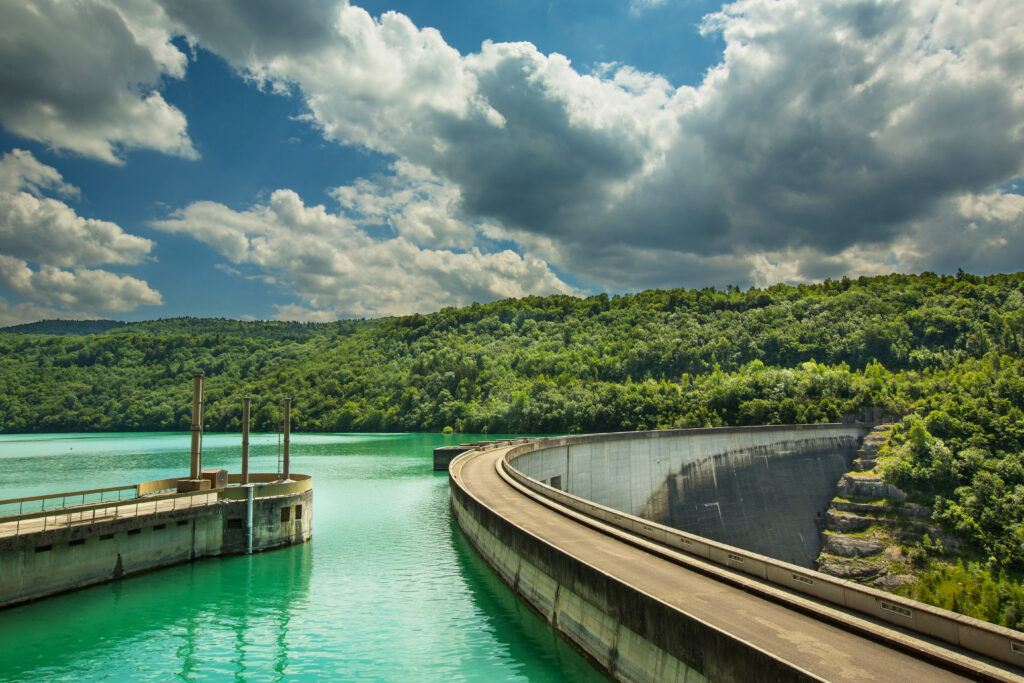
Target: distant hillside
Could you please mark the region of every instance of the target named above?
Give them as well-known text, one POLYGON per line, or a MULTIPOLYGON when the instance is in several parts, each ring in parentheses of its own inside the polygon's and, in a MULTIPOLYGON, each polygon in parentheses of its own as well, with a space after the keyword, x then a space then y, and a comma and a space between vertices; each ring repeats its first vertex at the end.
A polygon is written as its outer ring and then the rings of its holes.
POLYGON ((181 317, 129 323, 121 327, 109 330, 111 334, 160 336, 179 335, 201 336, 206 335, 226 335, 235 337, 273 339, 300 339, 321 336, 333 336, 353 333, 353 331, 378 324, 380 320, 343 320, 326 323, 283 321, 246 321, 217 318, 204 318, 181 317))
POLYGON ((87 335, 104 333, 125 326, 126 322, 102 319, 92 320, 68 320, 54 319, 16 325, 0 328, 0 333, 21 334, 70 335, 87 335))
POLYGON ((129 323, 110 321, 46 321, 0 331, 0 432, 187 429, 191 373, 203 369, 208 376, 207 427, 217 430, 237 428, 237 397, 244 392, 264 399, 264 410, 254 412, 254 429, 274 429, 274 396, 293 395, 297 429, 309 431, 442 430, 541 433, 825 420, 873 407, 902 412, 925 400, 938 373, 949 373, 993 353, 1020 360, 1024 346, 1024 274, 942 277, 928 273, 917 276, 895 275, 760 289, 653 290, 624 295, 526 297, 396 318, 312 323, 179 318, 129 323))
POLYGON ((217 318, 180 317, 137 322, 127 322, 107 320, 47 320, 0 328, 0 334, 25 334, 71 336, 104 334, 163 336, 186 335, 226 335, 249 338, 292 339, 349 334, 357 329, 378 324, 382 320, 343 320, 327 323, 308 323, 288 321, 246 321, 217 318))

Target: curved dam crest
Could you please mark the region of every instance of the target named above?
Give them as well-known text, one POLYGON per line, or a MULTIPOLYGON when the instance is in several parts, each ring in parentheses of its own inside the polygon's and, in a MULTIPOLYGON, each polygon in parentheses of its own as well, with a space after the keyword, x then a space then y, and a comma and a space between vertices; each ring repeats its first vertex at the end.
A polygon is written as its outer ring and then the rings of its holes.
MULTIPOLYGON (((732 511, 725 505, 709 524, 727 530, 729 521, 799 550, 805 540, 801 533, 780 541, 770 514, 754 514, 755 498, 771 499, 777 515, 814 508, 816 495, 802 482, 826 477, 828 467, 849 458, 866 430, 866 425, 819 424, 811 425, 678 430, 521 439, 474 444, 449 464, 453 521, 496 574, 542 618, 616 680, 743 681, 814 680, 892 680, 895 671, 907 681, 976 680, 1019 681, 1024 650, 1019 632, 847 581, 736 546, 737 539, 720 542, 638 516, 639 512, 702 516, 709 507, 700 501, 732 492, 741 501, 732 511), (756 483, 749 489, 729 479, 745 476, 756 483), (781 494, 779 481, 799 490, 781 494)), ((831 490, 837 480, 820 484, 831 490)))
POLYGON ((577 496, 649 520, 810 569, 821 548, 820 533, 824 516, 842 474, 850 470, 859 442, 865 432, 863 425, 831 426, 825 433, 811 425, 757 430, 675 430, 662 433, 659 438, 631 438, 627 433, 614 442, 596 440, 566 443, 555 456, 550 450, 518 456, 514 464, 523 474, 577 496))

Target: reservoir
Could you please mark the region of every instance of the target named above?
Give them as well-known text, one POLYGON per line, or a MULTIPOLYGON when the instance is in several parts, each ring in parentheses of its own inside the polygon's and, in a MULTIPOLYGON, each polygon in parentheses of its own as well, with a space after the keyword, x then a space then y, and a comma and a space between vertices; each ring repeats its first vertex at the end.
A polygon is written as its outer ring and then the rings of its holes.
MULTIPOLYGON (((204 559, 0 611, 0 680, 275 680, 580 681, 604 679, 506 588, 471 549, 451 522, 447 473, 432 473, 432 450, 439 446, 496 437, 479 435, 399 434, 292 434, 292 470, 314 477, 312 542, 255 555, 204 559)), ((0 499, 128 484, 188 474, 190 436, 186 433, 118 434, 0 435, 0 499)), ((204 435, 203 466, 239 472, 240 436, 233 434, 204 435)), ((251 437, 251 470, 258 472, 277 471, 278 436, 264 434, 251 437)))

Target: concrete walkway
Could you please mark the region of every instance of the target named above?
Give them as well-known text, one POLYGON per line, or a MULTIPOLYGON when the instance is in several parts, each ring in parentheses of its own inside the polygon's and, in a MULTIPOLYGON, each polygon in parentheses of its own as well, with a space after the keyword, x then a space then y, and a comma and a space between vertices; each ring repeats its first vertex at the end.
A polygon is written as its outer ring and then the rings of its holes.
MULTIPOLYGON (((497 513, 551 545, 641 591, 805 671, 826 681, 918 681, 930 683, 977 679, 1024 681, 1022 677, 1005 668, 983 663, 915 635, 896 631, 883 624, 868 621, 866 628, 887 631, 907 645, 959 660, 978 671, 976 675, 966 677, 858 634, 837 627, 679 564, 701 562, 680 554, 676 562, 659 555, 674 555, 671 551, 654 554, 577 521, 524 494, 499 475, 498 462, 508 449, 498 449, 470 456, 452 473, 470 494, 497 513)), ((865 624, 865 618, 851 613, 839 615, 855 623, 865 624)), ((757 580, 737 574, 735 581, 750 584, 757 580)), ((836 607, 818 604, 822 610, 841 612, 836 607)), ((805 597, 793 595, 793 601, 812 602, 805 597)), ((713 572, 729 571, 715 565, 713 572)))
POLYGON ((171 498, 152 500, 140 499, 126 500, 100 507, 90 506, 81 510, 73 507, 54 510, 52 514, 11 522, 2 522, 0 517, 0 537, 6 537, 34 533, 46 530, 91 524, 96 522, 133 517, 208 505, 218 503, 218 492, 213 492, 208 494, 199 494, 187 497, 171 498))

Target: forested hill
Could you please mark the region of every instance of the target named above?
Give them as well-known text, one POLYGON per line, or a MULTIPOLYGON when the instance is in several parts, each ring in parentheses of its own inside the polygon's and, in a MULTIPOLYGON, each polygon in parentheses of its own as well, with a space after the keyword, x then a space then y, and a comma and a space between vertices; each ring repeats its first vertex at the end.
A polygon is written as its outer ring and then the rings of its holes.
POLYGON ((208 430, 239 430, 241 396, 253 395, 253 429, 271 431, 279 428, 279 397, 292 396, 294 431, 458 430, 470 432, 553 433, 740 424, 798 423, 834 420, 870 409, 876 414, 911 414, 893 430, 883 476, 934 509, 933 520, 966 542, 957 566, 930 539, 904 541, 922 579, 914 588, 923 600, 1024 630, 1024 304, 1024 275, 938 277, 927 273, 755 289, 649 291, 623 296, 525 298, 391 319, 312 324, 195 319, 191 318, 112 325, 101 334, 75 335, 76 326, 38 326, 68 334, 50 335, 0 329, 0 432, 187 430, 190 423, 191 375, 201 369, 207 374, 205 423, 208 430))
POLYGON ((874 406, 894 413, 937 400, 943 384, 971 373, 988 373, 1002 354, 1015 369, 1024 343, 1024 273, 984 277, 890 276, 761 289, 656 290, 622 296, 524 298, 391 319, 326 323, 249 322, 188 318, 113 325, 105 333, 83 336, 23 334, 0 329, 0 432, 188 429, 192 372, 207 372, 206 427, 212 430, 237 430, 241 395, 254 396, 254 429, 276 430, 279 396, 293 396, 294 429, 304 431, 442 430, 541 433, 826 420, 874 406))
POLYGON ((109 320, 48 320, 0 328, 0 334, 71 335, 87 335, 108 333, 134 335, 205 335, 209 334, 267 338, 280 340, 348 333, 361 327, 377 325, 380 321, 352 320, 341 320, 329 323, 308 323, 288 321, 246 321, 217 318, 182 317, 138 322, 128 322, 109 320))
POLYGON ((104 333, 116 327, 126 326, 125 322, 104 319, 88 320, 70 320, 52 319, 0 328, 0 333, 32 334, 73 335, 87 335, 104 333))

